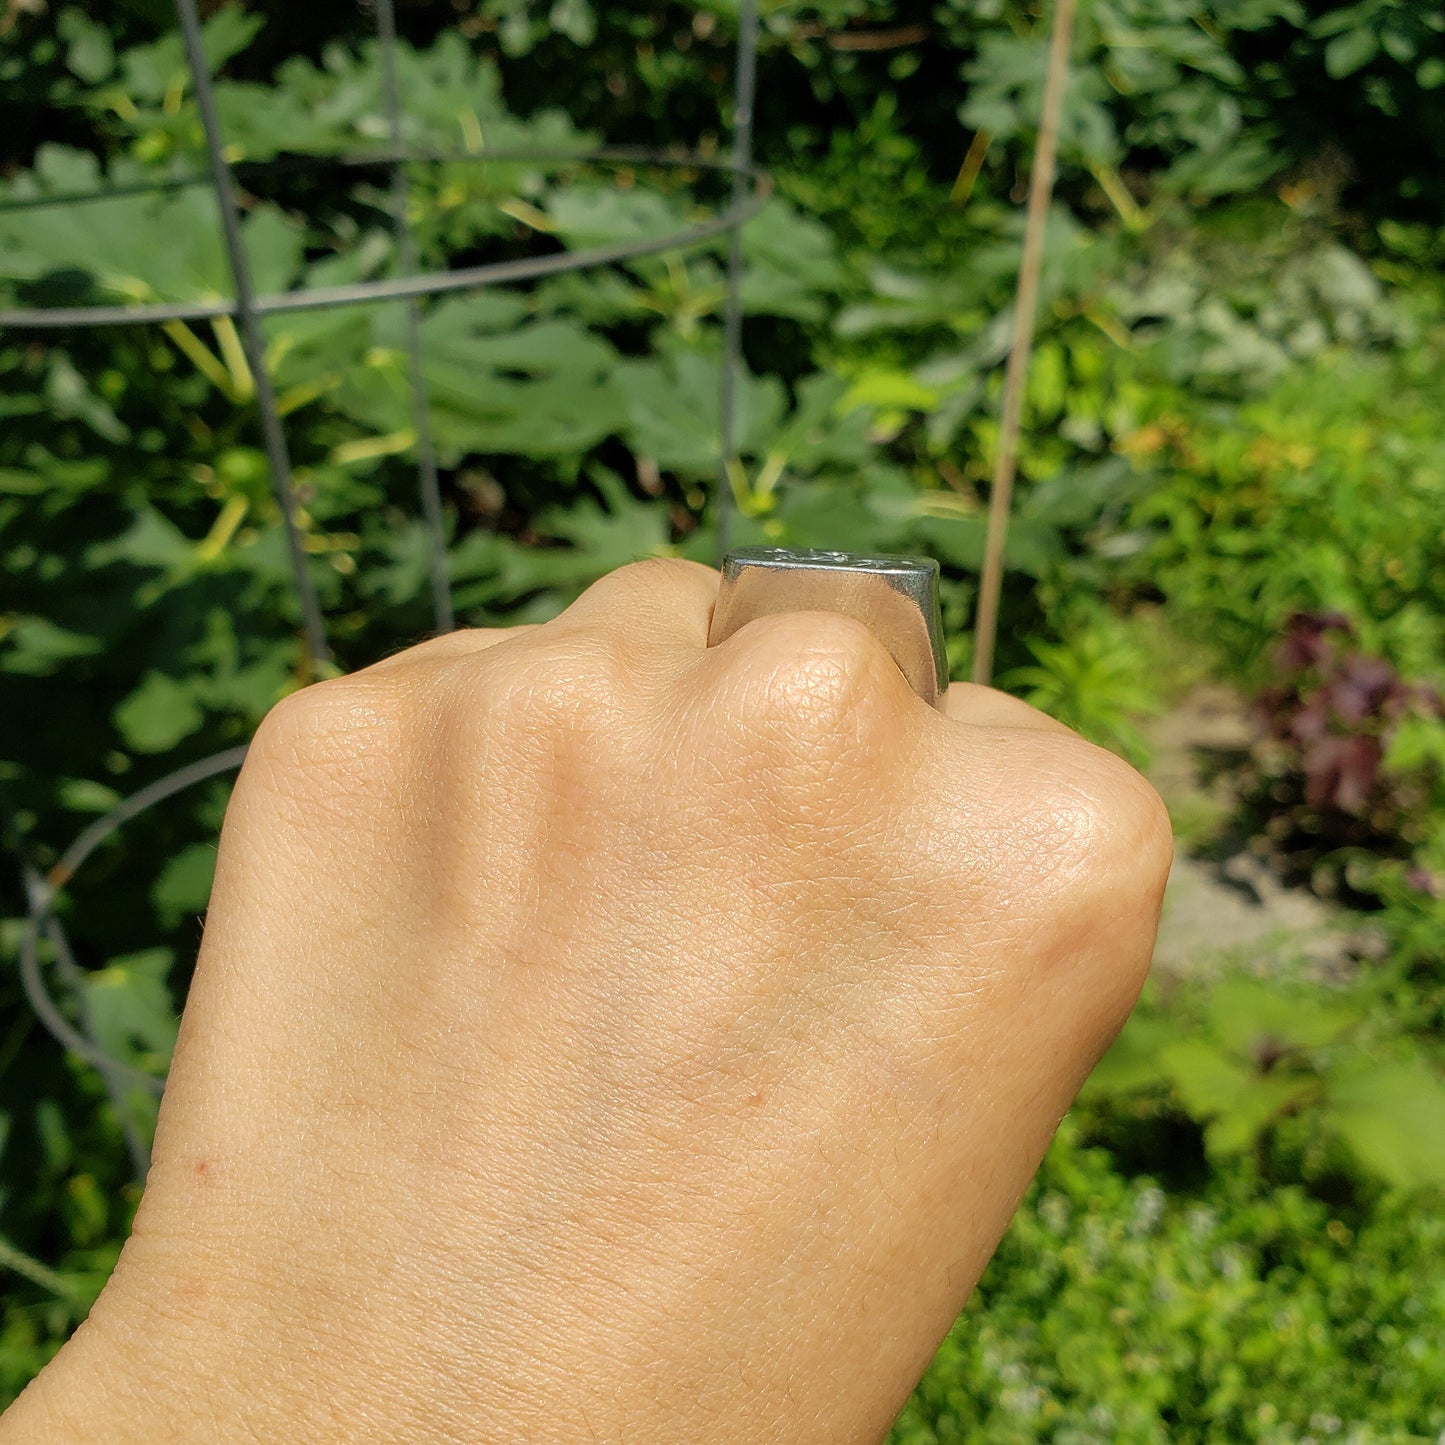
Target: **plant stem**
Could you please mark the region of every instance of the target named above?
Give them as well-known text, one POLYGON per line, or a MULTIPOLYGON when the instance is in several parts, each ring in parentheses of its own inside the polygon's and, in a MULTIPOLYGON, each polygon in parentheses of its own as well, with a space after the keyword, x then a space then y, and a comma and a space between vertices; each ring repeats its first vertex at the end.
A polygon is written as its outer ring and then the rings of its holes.
POLYGON ((178 321, 170 321, 163 324, 162 331, 206 378, 228 399, 234 400, 232 376, 225 367, 185 323, 178 321))
POLYGON ((0 1236, 0 1269, 8 1270, 70 1303, 77 1302, 81 1293, 73 1283, 64 1276, 29 1255, 0 1236))
POLYGON ((988 525, 976 625, 972 676, 974 683, 989 684, 992 674, 1003 573, 1003 556, 1016 466, 1021 414, 1033 337, 1048 212, 1054 181, 1058 131, 1076 0, 1057 0, 1050 42, 1040 127, 1034 158, 1016 303, 1015 331, 1007 363, 998 446, 990 497, 988 525))
POLYGON ((1146 229, 1149 223, 1149 217, 1145 210, 1139 206, 1116 171, 1110 167, 1101 165, 1091 168, 1091 173, 1129 231, 1137 232, 1146 229))
POLYGON ((975 133, 950 192, 950 202, 959 206, 966 204, 980 174, 993 138, 991 132, 981 129, 975 133))
POLYGON ((235 323, 229 315, 214 318, 211 324, 219 349, 231 378, 232 394, 238 402, 249 401, 255 394, 256 389, 251 369, 235 323))

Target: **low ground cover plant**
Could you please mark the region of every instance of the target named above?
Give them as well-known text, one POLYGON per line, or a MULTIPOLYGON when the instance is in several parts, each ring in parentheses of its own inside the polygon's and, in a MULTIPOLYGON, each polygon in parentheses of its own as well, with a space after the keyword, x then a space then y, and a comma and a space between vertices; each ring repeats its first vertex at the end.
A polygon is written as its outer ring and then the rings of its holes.
POLYGON ((1445 1349, 1440 1342, 1445 1296, 1438 1273, 1401 1266, 1431 1258, 1445 1243, 1441 1213, 1396 1200, 1362 1212, 1331 1205, 1296 1185, 1269 1185, 1245 1162, 1205 1174, 1200 1184, 1121 1173, 1108 1152, 1081 1145, 1076 1127, 1067 1123, 979 1289, 894 1429, 892 1445, 1035 1445, 1194 1445, 1223 1440, 1279 1445, 1348 1441, 1358 1445, 1427 1445, 1445 1428, 1445 1349))

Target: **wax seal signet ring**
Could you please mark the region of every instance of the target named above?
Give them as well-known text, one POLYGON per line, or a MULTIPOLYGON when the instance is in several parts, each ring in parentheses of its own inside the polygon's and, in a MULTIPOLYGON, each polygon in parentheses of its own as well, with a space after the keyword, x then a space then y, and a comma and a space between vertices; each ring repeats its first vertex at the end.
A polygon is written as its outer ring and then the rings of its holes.
POLYGON ((789 548, 744 547, 729 552, 723 561, 721 584, 708 638, 709 647, 723 642, 745 624, 762 616, 799 611, 831 611, 856 619, 870 628, 922 700, 940 708, 949 683, 938 596, 939 565, 934 559, 871 555, 789 548))

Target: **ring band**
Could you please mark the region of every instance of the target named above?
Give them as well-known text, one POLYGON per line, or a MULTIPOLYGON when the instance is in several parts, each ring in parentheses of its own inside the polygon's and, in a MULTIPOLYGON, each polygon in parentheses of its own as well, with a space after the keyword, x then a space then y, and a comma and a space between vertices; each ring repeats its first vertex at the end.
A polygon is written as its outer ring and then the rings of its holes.
POLYGON ((855 619, 867 625, 893 658, 916 693, 931 706, 941 707, 949 679, 938 594, 939 565, 931 558, 865 555, 803 549, 747 547, 730 551, 724 559, 720 589, 707 643, 715 646, 757 617, 797 611, 832 611, 855 619))

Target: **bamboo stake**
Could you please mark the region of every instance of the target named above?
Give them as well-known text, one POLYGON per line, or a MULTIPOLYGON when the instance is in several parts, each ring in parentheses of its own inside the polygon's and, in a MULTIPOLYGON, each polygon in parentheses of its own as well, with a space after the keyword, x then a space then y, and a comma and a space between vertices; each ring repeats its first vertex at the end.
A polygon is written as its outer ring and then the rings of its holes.
POLYGON ((1016 469, 1021 414, 1034 331, 1048 211, 1054 184, 1058 132, 1076 0, 1057 0, 1051 31, 1039 133, 1033 163, 1016 302, 1015 331, 1007 362, 997 452, 991 488, 987 532, 976 625, 972 681, 987 685, 992 675, 1003 573, 1003 556, 1016 469))

